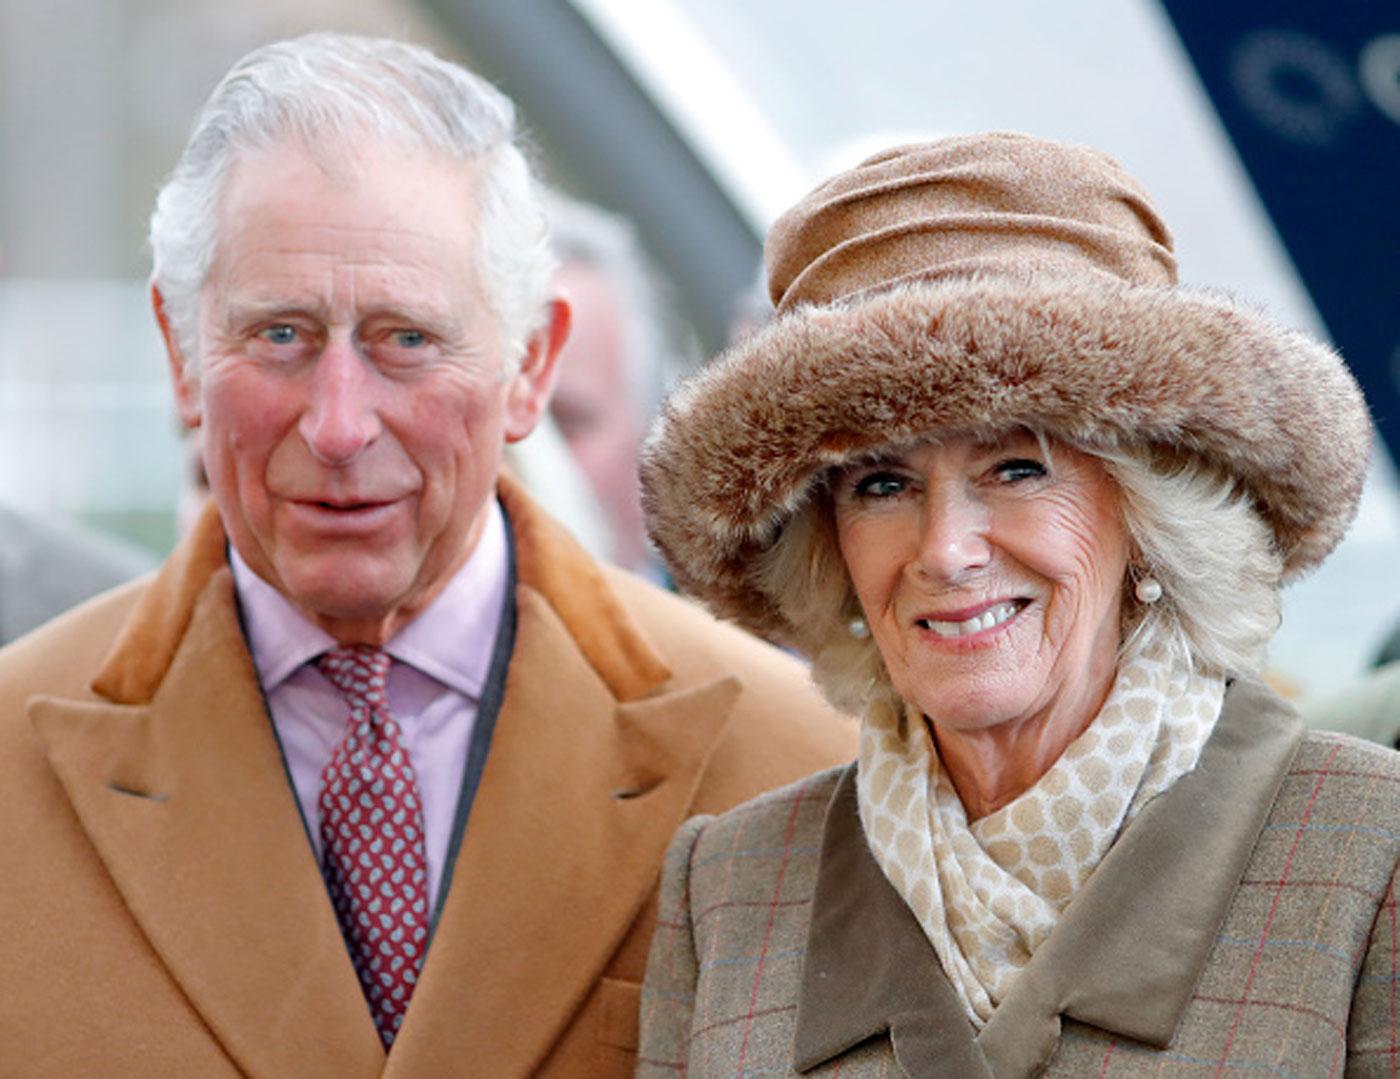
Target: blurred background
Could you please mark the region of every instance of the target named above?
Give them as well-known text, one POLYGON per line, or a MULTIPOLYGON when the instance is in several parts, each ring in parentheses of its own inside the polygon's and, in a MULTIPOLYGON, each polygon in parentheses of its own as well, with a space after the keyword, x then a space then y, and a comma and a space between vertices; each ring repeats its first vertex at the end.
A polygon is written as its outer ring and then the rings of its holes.
POLYGON ((1365 668, 1400 618, 1400 494, 1392 454, 1400 445, 1400 14, 1392 5, 1190 0, 920 0, 240 0, 0 0, 0 506, 70 529, 89 529, 156 559, 173 544, 181 492, 190 482, 146 294, 145 217, 203 99, 232 61, 257 44, 316 28, 393 35, 424 43, 490 77, 518 102, 545 177, 568 197, 604 210, 602 232, 646 287, 618 292, 646 326, 629 330, 628 417, 590 420, 587 400, 562 401, 543 457, 520 466, 552 506, 569 505, 593 549, 643 567, 647 555, 628 546, 627 491, 613 504, 594 472, 611 448, 585 449, 586 435, 615 434, 625 461, 663 387, 763 316, 766 300, 755 289, 765 226, 818 178, 888 143, 967 131, 1011 128, 1107 149, 1147 185, 1174 231, 1184 283, 1223 289, 1337 344, 1359 375, 1383 433, 1360 515, 1346 543, 1325 568, 1286 592, 1285 623, 1272 652, 1271 670, 1300 696, 1329 692, 1365 668))

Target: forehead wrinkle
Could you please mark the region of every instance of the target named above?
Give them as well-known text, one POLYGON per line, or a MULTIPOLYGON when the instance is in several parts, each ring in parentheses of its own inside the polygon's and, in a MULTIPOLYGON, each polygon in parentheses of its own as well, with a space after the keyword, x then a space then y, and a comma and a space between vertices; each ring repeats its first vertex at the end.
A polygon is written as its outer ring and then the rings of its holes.
POLYGON ((264 300, 255 296, 227 299, 222 305, 224 322, 233 323, 255 322, 278 316, 289 316, 297 314, 309 315, 320 321, 327 321, 330 310, 323 297, 307 298, 270 297, 264 300))
POLYGON ((239 245, 230 271, 235 274, 247 264, 271 260, 277 265, 314 263, 325 259, 329 264, 328 271, 341 269, 390 272, 396 274, 417 275, 436 258, 443 257, 452 270, 464 274, 469 282, 474 276, 474 264, 469 253, 439 236, 406 228, 323 225, 297 225, 290 236, 284 223, 266 222, 249 227, 244 233, 252 242, 239 245), (347 234, 364 234, 374 242, 345 251, 341 242, 317 244, 316 233, 328 234, 343 238, 347 234), (264 238, 257 234, 269 232, 273 235, 264 238))
POLYGON ((459 330, 459 319, 453 311, 450 298, 444 297, 441 303, 423 299, 423 295, 432 289, 418 286, 413 269, 392 260, 357 260, 340 264, 333 271, 333 309, 350 311, 357 323, 376 318, 389 317, 415 325, 450 330, 459 330), (388 270, 388 274, 382 278, 364 275, 365 270, 388 270))
MULTIPOLYGON (((243 224, 240 231, 248 235, 270 234, 273 238, 268 244, 276 250, 297 249, 284 238, 289 228, 312 239, 321 234, 339 237, 348 235, 375 240, 405 238, 424 241, 435 246, 449 246, 449 242, 436 233, 418 228, 411 221, 395 222, 388 224, 330 221, 306 221, 298 214, 272 212, 263 217, 243 224)), ((256 205, 250 212, 257 213, 256 205)))
POLYGON ((343 266, 356 269, 418 272, 426 264, 471 276, 475 272, 471 252, 441 236, 406 225, 400 227, 345 225, 309 226, 312 235, 299 237, 296 243, 280 243, 276 246, 287 254, 327 255, 343 266), (324 251, 316 251, 316 232, 336 237, 337 242, 327 242, 324 251))
POLYGON ((437 233, 421 230, 412 219, 367 224, 304 220, 297 214, 276 213, 263 218, 251 213, 241 234, 230 238, 236 261, 225 276, 224 308, 236 306, 250 318, 293 312, 305 313, 328 323, 341 320, 356 324, 385 315, 450 339, 467 337, 479 319, 476 310, 460 310, 459 296, 470 292, 479 277, 473 251, 437 233))
POLYGON ((356 274, 352 272, 346 275, 347 300, 357 323, 378 319, 388 318, 411 326, 430 329, 451 337, 459 336, 463 331, 462 321, 449 299, 445 297, 442 303, 427 302, 418 295, 423 290, 392 288, 386 295, 379 292, 374 282, 365 282, 356 274))
POLYGON ((312 305, 312 294, 317 304, 323 302, 332 283, 333 265, 326 265, 322 271, 324 278, 321 289, 307 291, 299 279, 304 272, 300 264, 314 263, 322 257, 318 253, 306 251, 303 247, 287 244, 239 251, 220 276, 221 291, 226 295, 237 295, 243 297, 239 302, 276 306, 282 304, 299 307, 312 305), (292 293, 303 292, 301 297, 286 298, 287 283, 290 278, 297 284, 292 293), (273 263, 270 267, 264 264, 268 259, 273 263))

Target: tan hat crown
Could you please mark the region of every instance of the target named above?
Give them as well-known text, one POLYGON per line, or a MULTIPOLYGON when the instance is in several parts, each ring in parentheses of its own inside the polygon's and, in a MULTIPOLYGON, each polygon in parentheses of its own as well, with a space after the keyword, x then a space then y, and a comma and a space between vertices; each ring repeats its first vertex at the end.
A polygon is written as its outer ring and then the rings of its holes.
POLYGON ((1092 149, 1058 144, 1014 133, 993 133, 897 147, 874 156, 820 186, 781 217, 770 231, 765 249, 770 295, 780 312, 804 303, 822 304, 907 281, 960 277, 1006 277, 1023 280, 1065 276, 1110 278, 1126 284, 1169 286, 1177 281, 1170 233, 1139 184, 1108 156, 1092 149))

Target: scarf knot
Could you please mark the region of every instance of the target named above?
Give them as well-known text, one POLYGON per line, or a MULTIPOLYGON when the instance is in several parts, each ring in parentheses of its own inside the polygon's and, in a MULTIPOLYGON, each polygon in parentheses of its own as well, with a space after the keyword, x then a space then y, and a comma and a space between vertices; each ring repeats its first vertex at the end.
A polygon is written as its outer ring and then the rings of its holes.
POLYGON ((1193 768, 1220 712, 1225 683, 1149 649, 1124 658, 1100 713, 1037 782, 997 811, 972 823, 941 764, 923 718, 916 710, 876 703, 862 723, 857 783, 860 816, 868 844, 884 874, 918 919, 974 1026, 980 1029, 1116 839, 1148 802, 1193 768))

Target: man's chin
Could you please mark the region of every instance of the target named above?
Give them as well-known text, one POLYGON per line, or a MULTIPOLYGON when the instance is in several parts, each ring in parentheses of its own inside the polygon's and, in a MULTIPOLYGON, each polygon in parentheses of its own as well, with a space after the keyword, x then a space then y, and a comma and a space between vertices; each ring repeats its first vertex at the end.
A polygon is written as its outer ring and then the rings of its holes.
POLYGON ((412 580, 404 575, 386 573, 373 566, 342 565, 328 572, 309 575, 290 574, 283 577, 284 594, 311 620, 336 636, 341 636, 331 627, 352 625, 375 626, 400 621, 413 604, 412 580))

